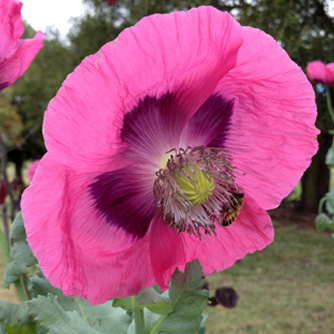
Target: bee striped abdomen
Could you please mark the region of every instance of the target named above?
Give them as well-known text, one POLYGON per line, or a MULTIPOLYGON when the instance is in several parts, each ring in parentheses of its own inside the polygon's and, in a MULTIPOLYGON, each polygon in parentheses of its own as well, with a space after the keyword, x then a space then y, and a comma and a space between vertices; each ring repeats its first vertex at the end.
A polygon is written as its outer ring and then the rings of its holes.
POLYGON ((244 194, 242 193, 236 192, 233 194, 235 199, 235 204, 229 208, 222 222, 222 226, 227 226, 231 224, 235 221, 239 214, 241 209, 242 209, 244 201, 244 194))

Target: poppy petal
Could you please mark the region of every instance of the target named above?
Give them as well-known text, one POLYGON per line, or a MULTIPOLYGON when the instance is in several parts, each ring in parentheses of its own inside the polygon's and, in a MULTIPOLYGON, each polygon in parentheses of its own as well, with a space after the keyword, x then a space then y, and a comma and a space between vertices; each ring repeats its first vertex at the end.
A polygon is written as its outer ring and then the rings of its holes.
POLYGON ((43 40, 45 36, 41 31, 38 31, 33 39, 19 40, 18 45, 16 48, 14 53, 9 57, 0 62, 0 85, 3 89, 8 86, 14 83, 26 70, 32 61, 43 46, 43 40))
POLYGON ((24 31, 24 27, 22 23, 21 13, 22 3, 16 0, 9 0, 7 1, 0 1, 0 70, 0 90, 3 89, 12 84, 23 74, 43 45, 43 40, 45 36, 41 31, 37 32, 33 39, 25 39, 19 40, 24 31))
POLYGON ((288 195, 301 177, 304 170, 311 164, 311 158, 316 152, 318 147, 317 138, 319 131, 315 128, 316 108, 313 89, 306 77, 301 70, 288 56, 275 40, 261 31, 250 27, 243 27, 245 41, 239 52, 236 67, 225 76, 217 88, 216 93, 221 94, 227 99, 234 101, 234 112, 231 117, 231 124, 224 135, 224 141, 220 144, 233 156, 233 164, 239 172, 237 176, 237 184, 241 187, 265 209, 270 209, 276 207, 284 197, 288 195))
MULTIPOLYGON (((92 183, 96 179, 100 182, 105 181, 107 176, 97 178, 90 174, 80 175, 52 159, 47 153, 40 162, 33 179, 31 186, 24 192, 22 200, 22 213, 27 234, 27 240, 39 263, 44 274, 54 286, 61 288, 68 295, 78 295, 83 296, 93 303, 98 303, 107 300, 111 294, 115 296, 124 296, 129 289, 134 293, 138 291, 140 286, 149 286, 152 278, 142 279, 136 284, 131 266, 127 258, 131 258, 145 265, 148 274, 151 266, 148 254, 147 237, 138 238, 138 233, 143 233, 140 227, 145 221, 140 218, 135 209, 139 212, 144 209, 128 201, 132 207, 122 208, 123 219, 127 218, 132 212, 135 230, 119 226, 120 222, 108 221, 105 214, 101 214, 100 210, 90 192, 92 183), (132 280, 133 285, 126 288, 121 286, 122 272, 129 273, 123 280, 132 280), (122 258, 127 259, 124 263, 120 262, 122 258), (118 272, 114 276, 109 273, 118 272), (136 251, 130 251, 134 246, 136 251), (44 189, 48 189, 47 196, 44 189), (98 285, 98 281, 105 283, 98 285), (117 281, 118 285, 112 286, 117 281)), ((116 188, 116 192, 121 196, 123 190, 116 188)), ((144 268, 137 268, 138 272, 143 272, 144 268)), ((146 232, 150 221, 144 227, 146 232)), ((106 194, 106 190, 102 188, 102 194, 106 194)), ((109 195, 115 197, 110 189, 109 195)), ((115 187, 123 185, 117 183, 115 187)))
POLYGON ((87 57, 66 80, 56 96, 50 103, 45 115, 43 131, 47 149, 59 162, 81 171, 108 171, 119 168, 116 157, 121 143, 120 136, 124 115, 132 110, 147 97, 159 98, 168 93, 174 94, 178 107, 177 111, 169 113, 169 121, 181 129, 191 117, 212 93, 218 82, 235 64, 238 50, 243 42, 240 25, 227 13, 221 12, 211 7, 202 7, 193 10, 165 15, 158 14, 142 19, 136 26, 123 31, 115 41, 108 43, 95 55, 87 57))
POLYGON ((198 258, 202 266, 204 275, 209 275, 215 271, 220 271, 233 265, 235 261, 242 258, 248 253, 252 253, 257 250, 261 250, 273 241, 274 233, 270 217, 251 197, 245 194, 244 205, 235 221, 229 226, 216 227, 217 236, 202 235, 202 241, 194 236, 186 233, 180 233, 179 235, 162 222, 161 217, 157 215, 153 220, 150 236, 150 251, 153 269, 155 275, 158 283, 161 288, 166 289, 171 276, 174 271, 177 267, 182 270, 186 263, 198 258))

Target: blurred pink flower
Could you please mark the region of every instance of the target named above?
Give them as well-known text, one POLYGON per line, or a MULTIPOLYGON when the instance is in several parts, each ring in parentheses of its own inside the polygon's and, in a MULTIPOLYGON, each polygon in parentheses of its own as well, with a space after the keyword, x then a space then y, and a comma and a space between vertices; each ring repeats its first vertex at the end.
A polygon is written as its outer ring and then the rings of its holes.
POLYGON ((109 7, 110 6, 116 3, 118 0, 101 0, 104 2, 108 3, 109 7))
POLYGON ((311 81, 316 82, 314 83, 319 83, 330 86, 334 86, 334 63, 331 63, 327 64, 327 65, 320 61, 313 61, 308 64, 306 68, 307 74, 311 81))
POLYGON ((317 149, 316 109, 313 89, 303 72, 287 55, 277 42, 260 30, 241 26, 228 14, 208 6, 165 15, 156 14, 143 19, 133 27, 123 31, 116 40, 103 46, 97 54, 87 57, 65 81, 46 111, 43 132, 48 153, 42 159, 32 185, 24 192, 22 206, 28 241, 46 277, 67 295, 83 296, 93 304, 104 302, 109 299, 128 296, 157 283, 165 290, 175 267, 183 269, 186 263, 198 258, 206 275, 225 269, 249 253, 262 249, 273 240, 273 227, 266 210, 276 207, 291 191, 309 165, 317 149), (238 216, 230 226, 224 226, 230 216, 238 216))
POLYGON ((4 179, 0 179, 0 205, 4 204, 6 196, 7 196, 7 190, 6 188, 4 179))
POLYGON ((27 170, 27 176, 29 181, 31 182, 34 176, 36 170, 39 164, 40 160, 36 160, 34 161, 30 164, 30 165, 27 170))
POLYGON ((22 34, 24 29, 20 12, 23 4, 16 0, 0 0, 0 90, 3 89, 12 84, 22 75, 43 45, 44 34, 40 31, 38 31, 33 39, 19 39, 22 34))

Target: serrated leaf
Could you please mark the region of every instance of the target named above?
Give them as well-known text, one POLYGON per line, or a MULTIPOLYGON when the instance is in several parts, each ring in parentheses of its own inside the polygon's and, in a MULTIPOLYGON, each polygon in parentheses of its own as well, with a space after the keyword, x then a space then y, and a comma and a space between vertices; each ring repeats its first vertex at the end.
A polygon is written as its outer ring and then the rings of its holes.
POLYGON ((205 283, 198 259, 192 262, 187 264, 183 273, 178 270, 176 270, 172 277, 171 284, 171 288, 169 291, 169 297, 172 301, 173 310, 171 313, 167 314, 158 327, 156 331, 166 334, 174 334, 178 333, 187 334, 193 334, 200 330, 203 310, 206 304, 206 301, 209 296, 209 292, 202 289, 205 283))
POLYGON ((111 300, 103 304, 93 306, 83 299, 76 298, 77 302, 82 305, 80 306, 82 314, 83 312, 86 316, 87 320, 92 327, 98 330, 102 333, 111 334, 125 334, 131 322, 131 319, 124 310, 118 308, 114 308, 111 300))
POLYGON ((148 289, 143 289, 136 295, 136 299, 138 303, 138 304, 143 305, 158 304, 164 301, 170 302, 172 301, 163 296, 157 292, 152 288, 148 289))
POLYGON ((38 295, 47 296, 50 294, 57 297, 58 302, 60 303, 65 310, 73 310, 74 306, 76 310, 78 306, 78 305, 75 304, 74 297, 65 297, 61 290, 52 286, 48 280, 39 272, 36 276, 31 278, 32 288, 32 297, 38 297, 38 295))
POLYGON ((21 212, 19 212, 11 226, 9 234, 11 240, 12 239, 15 241, 25 241, 26 239, 26 234, 25 229, 23 224, 23 220, 21 212))
POLYGON ((24 303, 14 304, 1 300, 0 301, 0 321, 10 325, 11 326, 15 326, 17 325, 22 326, 31 321, 31 319, 29 315, 29 308, 27 304, 28 303, 24 303))
POLYGON ((113 308, 113 301, 109 301, 103 304, 93 306, 85 300, 81 298, 64 296, 61 290, 54 287, 43 277, 35 277, 31 279, 33 286, 33 292, 46 296, 50 293, 57 297, 57 301, 65 312, 69 312, 76 311, 83 318, 85 318, 89 325, 96 330, 102 333, 126 333, 132 319, 121 309, 113 308), (116 331, 110 332, 110 328, 112 328, 116 331))
POLYGON ((171 312, 172 310, 171 300, 170 299, 163 296, 157 292, 152 288, 148 289, 144 289, 139 292, 136 297, 137 302, 141 305, 147 307, 151 312, 163 315, 171 312))
POLYGON ((101 334, 101 332, 95 330, 80 316, 78 312, 74 311, 65 311, 58 302, 56 297, 51 295, 46 296, 48 297, 40 296, 29 301, 31 312, 35 315, 35 319, 38 321, 49 330, 49 334, 101 334))
POLYGON ((5 288, 9 288, 10 284, 14 283, 20 276, 29 273, 28 267, 29 267, 37 263, 35 258, 28 245, 26 241, 26 235, 21 214, 19 213, 13 223, 10 230, 10 238, 13 245, 10 252, 11 261, 8 265, 6 269, 3 277, 2 286, 5 288))

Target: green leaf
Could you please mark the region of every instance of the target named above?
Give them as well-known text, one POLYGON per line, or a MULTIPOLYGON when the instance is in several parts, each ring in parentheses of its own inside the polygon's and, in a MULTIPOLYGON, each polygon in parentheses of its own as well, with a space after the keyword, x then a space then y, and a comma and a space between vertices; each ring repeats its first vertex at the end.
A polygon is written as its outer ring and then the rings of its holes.
POLYGON ((171 312, 173 309, 171 304, 165 301, 162 302, 157 304, 153 304, 147 305, 146 306, 151 312, 162 315, 165 315, 171 312))
POLYGON ((4 324, 2 323, 0 323, 0 334, 7 334, 7 332, 4 324))
POLYGON ((332 190, 325 195, 326 201, 326 209, 329 214, 333 215, 334 213, 334 190, 332 190))
POLYGON ((205 322, 207 318, 207 315, 203 315, 202 320, 200 325, 200 329, 199 330, 196 334, 205 334, 205 322))
POLYGON ((11 248, 11 261, 8 265, 4 274, 2 284, 3 288, 9 288, 10 285, 20 278, 20 276, 29 273, 28 267, 30 267, 37 263, 35 258, 28 245, 26 241, 26 235, 21 214, 19 213, 13 223, 10 230, 10 238, 13 245, 11 248))
POLYGON ((152 288, 149 289, 143 289, 136 295, 136 299, 138 303, 138 304, 143 305, 158 304, 164 301, 172 302, 168 298, 164 297, 152 288))
POLYGON ((93 306, 83 299, 76 298, 76 302, 81 310, 81 314, 85 314, 88 322, 92 327, 98 330, 102 333, 111 334, 119 334, 126 333, 132 319, 128 316, 126 312, 119 308, 114 308, 111 300, 103 304, 93 306))
POLYGON ((330 167, 334 167, 334 146, 331 146, 328 151, 326 156, 326 160, 325 161, 327 166, 330 167))
POLYGON ((89 303, 85 300, 80 298, 64 296, 61 290, 53 287, 44 277, 35 277, 31 279, 33 286, 33 292, 36 294, 47 296, 51 293, 57 300, 58 305, 65 312, 76 312, 90 327, 96 329, 99 333, 126 333, 132 319, 121 309, 113 308, 113 301, 109 301, 103 304, 94 306, 89 303), (111 328, 114 330, 111 332, 111 328))
POLYGON ((113 307, 119 307, 126 311, 127 311, 131 309, 131 297, 127 297, 129 298, 123 298, 115 299, 113 302, 113 307))
POLYGON ((205 283, 198 259, 192 262, 187 264, 183 273, 178 270, 176 270, 172 277, 171 284, 171 288, 169 291, 169 297, 172 301, 173 311, 164 317, 158 326, 156 332, 160 333, 169 334, 179 333, 186 334, 193 334, 200 330, 203 310, 206 304, 206 301, 209 296, 209 292, 202 289, 205 283))
POLYGON ((35 319, 48 329, 50 334, 98 334, 103 333, 94 329, 82 318, 78 312, 74 311, 65 311, 61 306, 57 300, 57 297, 50 295, 46 296, 48 297, 40 296, 29 301, 30 308, 33 314, 35 315, 35 319))
MULTIPOLYGON (((152 312, 146 308, 144 308, 144 313, 145 325, 146 329, 149 328, 153 327, 155 323, 159 322, 158 321, 161 317, 160 315, 152 312)), ((135 324, 134 318, 128 329, 127 334, 137 334, 135 324)), ((157 334, 159 333, 164 334, 161 332, 155 331, 152 333, 157 334)), ((151 332, 146 332, 149 333, 151 332)))
POLYGON ((20 211, 16 217, 11 227, 9 235, 11 240, 16 241, 26 241, 26 234, 21 213, 20 211))
MULTIPOLYGON (((11 334, 46 334, 46 332, 42 332, 38 331, 37 327, 35 323, 29 323, 21 327, 17 326, 9 326, 7 323, 5 327, 7 331, 7 332, 4 333, 11 334)), ((1 334, 1 331, 0 333, 1 334)))
POLYGON ((148 308, 151 312, 159 314, 164 315, 171 312, 173 309, 171 303, 172 302, 170 299, 163 296, 157 292, 152 288, 148 289, 144 289, 139 292, 136 297, 138 304, 142 305, 148 308))
POLYGON ((326 214, 322 213, 316 217, 316 226, 318 230, 319 231, 323 231, 325 230, 327 226, 331 224, 331 220, 326 214))
POLYGON ((1 321, 11 326, 15 326, 17 325, 22 326, 26 324, 32 320, 29 315, 29 308, 27 304, 28 303, 24 303, 14 304, 1 300, 0 301, 0 321, 1 321))

